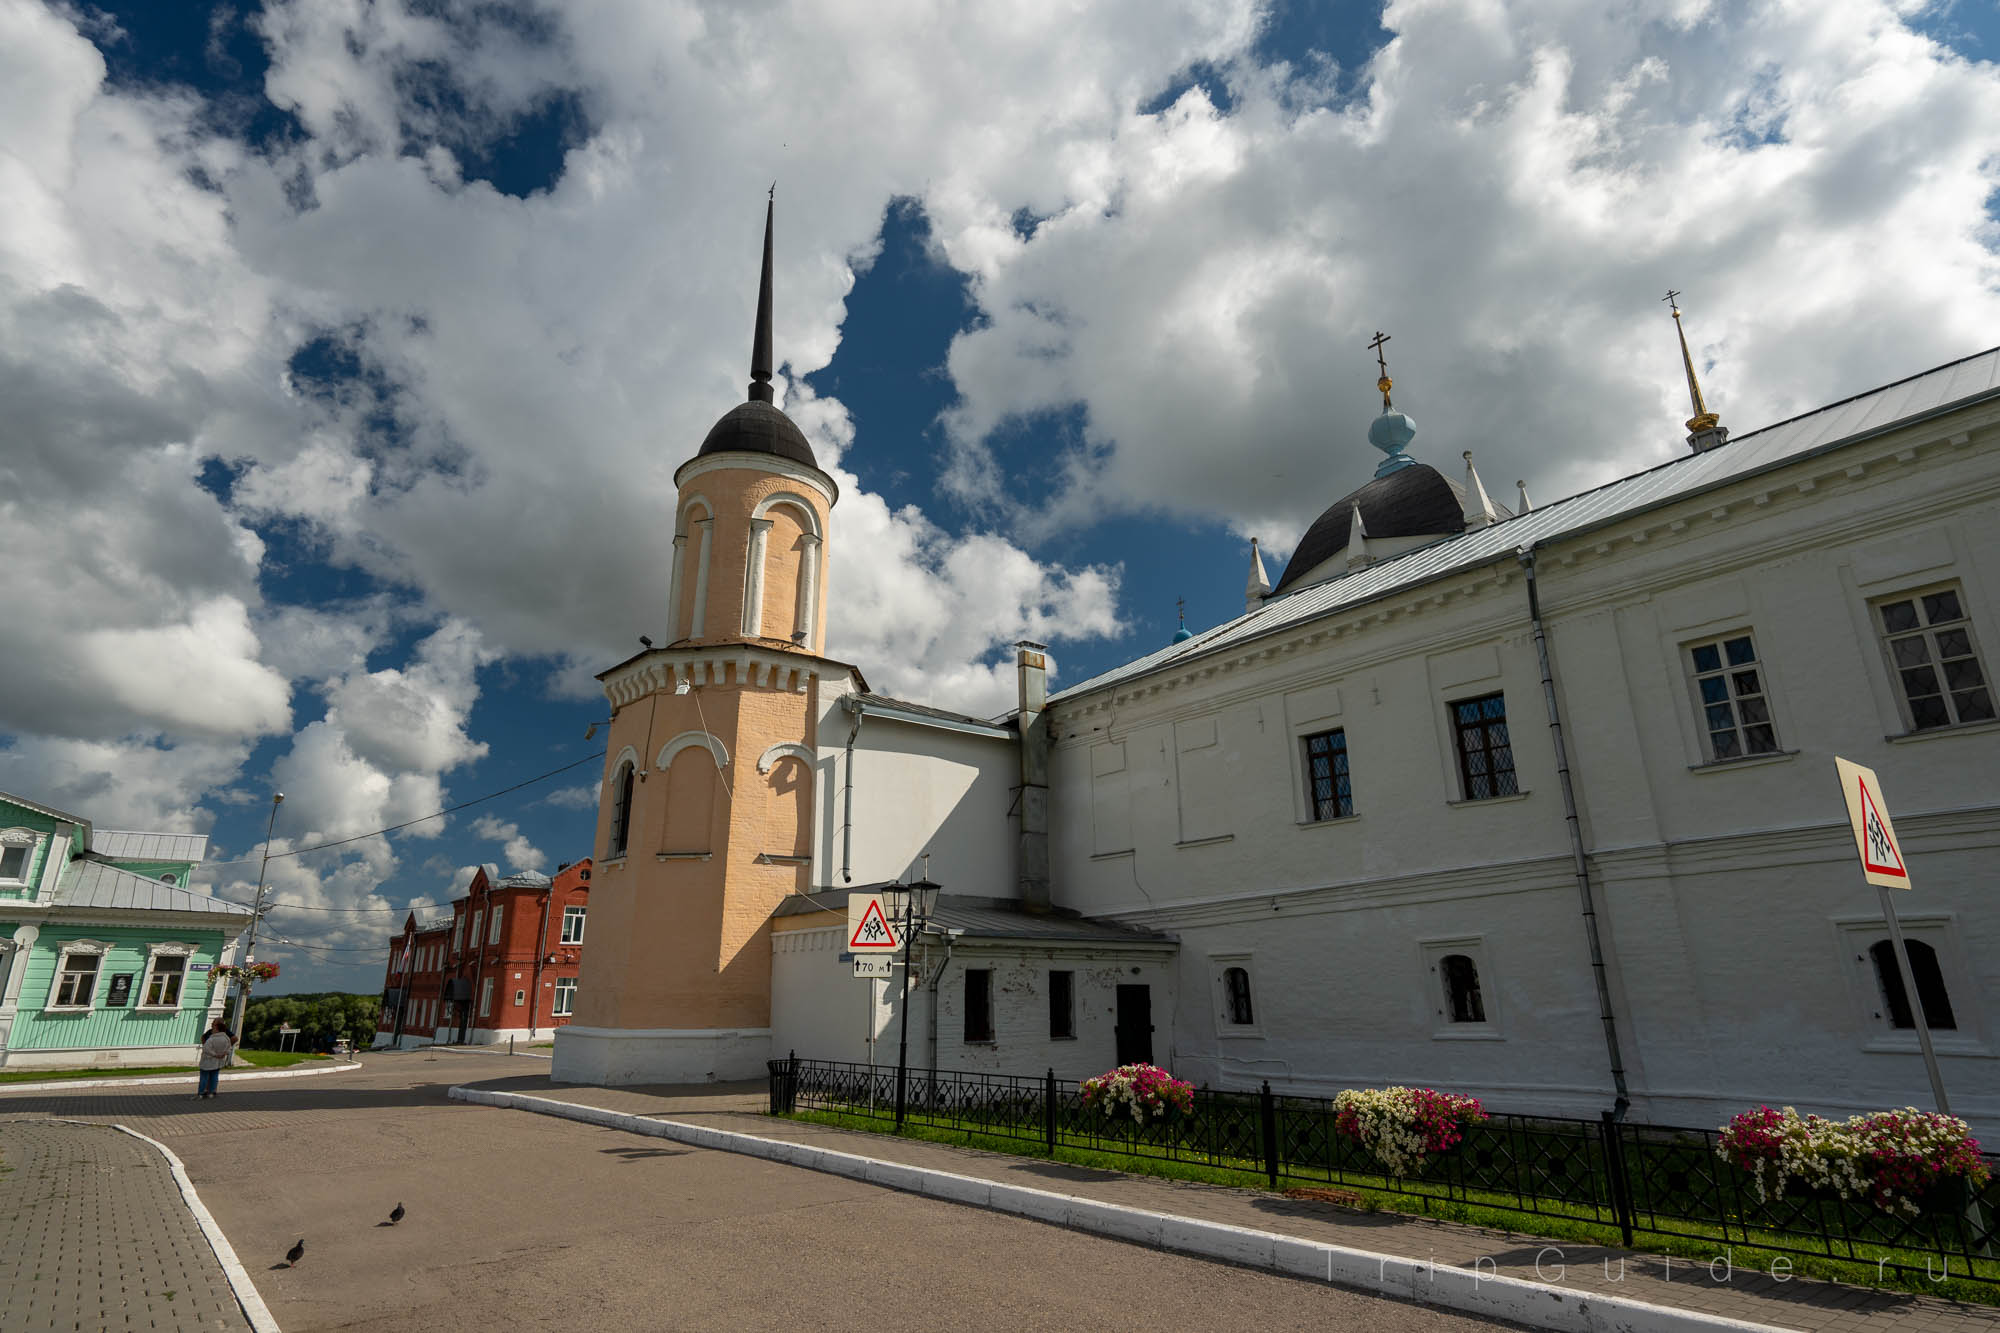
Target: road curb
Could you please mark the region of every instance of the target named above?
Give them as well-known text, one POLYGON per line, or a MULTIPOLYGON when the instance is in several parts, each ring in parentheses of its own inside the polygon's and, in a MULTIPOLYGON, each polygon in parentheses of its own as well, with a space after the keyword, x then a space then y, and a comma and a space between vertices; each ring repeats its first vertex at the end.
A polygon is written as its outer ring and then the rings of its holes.
MULTIPOLYGON (((58 1080, 39 1083, 0 1083, 0 1094, 30 1091, 57 1091, 82 1088, 195 1085, 199 1078, 199 1074, 101 1079, 80 1079, 58 1080)), ((362 1068, 360 1061, 334 1066, 269 1070, 222 1074, 222 1081, 231 1083, 261 1079, 312 1076, 344 1072, 362 1068)))
POLYGON ((220 1227, 201 1201, 181 1159, 163 1143, 123 1124, 113 1124, 112 1127, 148 1144, 161 1153, 169 1166, 183 1199, 211 1247, 239 1304, 255 1333, 283 1333, 220 1227))
POLYGON ((736 1132, 528 1095, 453 1085, 447 1096, 471 1104, 523 1110, 718 1150, 749 1155, 943 1200, 994 1210, 1121 1240, 1457 1311, 1567 1333, 1786 1333, 1778 1326, 1747 1322, 1619 1297, 1572 1291, 1514 1278, 1116 1204, 736 1132))

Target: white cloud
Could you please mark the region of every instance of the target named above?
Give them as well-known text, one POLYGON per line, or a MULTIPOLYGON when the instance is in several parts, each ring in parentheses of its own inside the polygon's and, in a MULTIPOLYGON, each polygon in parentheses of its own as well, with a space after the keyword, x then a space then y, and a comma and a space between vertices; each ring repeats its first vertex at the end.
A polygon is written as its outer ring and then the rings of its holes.
POLYGON ((523 836, 515 823, 502 821, 491 815, 481 815, 474 819, 471 826, 472 832, 480 838, 503 843, 502 853, 513 871, 541 871, 547 862, 547 856, 523 836))
POLYGON ((556 789, 548 794, 544 799, 546 803, 560 808, 574 810, 595 809, 599 803, 601 782, 556 789))

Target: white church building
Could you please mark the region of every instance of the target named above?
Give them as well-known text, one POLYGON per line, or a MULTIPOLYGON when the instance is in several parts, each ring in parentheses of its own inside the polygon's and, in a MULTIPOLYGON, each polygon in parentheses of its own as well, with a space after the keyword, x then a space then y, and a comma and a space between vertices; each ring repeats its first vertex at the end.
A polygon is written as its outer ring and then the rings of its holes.
POLYGON ((1144 1057, 1200 1084, 1324 1095, 1346 1087, 1417 1083, 1480 1096, 1497 1110, 1591 1115, 1625 1101, 1633 1119, 1700 1126, 1765 1102, 1832 1114, 1930 1102, 1912 1008, 1927 1016, 1953 1109, 1988 1134, 2000 1129, 1999 729, 1990 674, 2000 621, 2000 348, 1733 438, 1696 397, 1686 456, 1553 504, 1495 504, 1456 441, 1425 442, 1390 402, 1349 453, 1358 487, 1327 505, 1273 583, 1254 548, 1244 615, 1050 695, 1038 644, 1019 648, 1020 710, 991 721, 874 695, 860 667, 818 655, 836 492, 768 395, 768 260, 753 403, 726 416, 683 472, 682 533, 666 642, 604 673, 614 712, 592 915, 625 943, 585 960, 575 1022, 557 1036, 557 1079, 617 1083, 759 1076, 768 1057, 894 1063, 903 983, 855 979, 847 947, 847 896, 928 875, 944 892, 916 951, 908 1041, 913 1066, 1078 1077, 1144 1057), (1898 898, 1915 994, 1895 970, 1877 893, 1860 878, 1833 755, 1879 772, 1914 884, 1898 898), (774 540, 766 476, 811 500, 774 540))

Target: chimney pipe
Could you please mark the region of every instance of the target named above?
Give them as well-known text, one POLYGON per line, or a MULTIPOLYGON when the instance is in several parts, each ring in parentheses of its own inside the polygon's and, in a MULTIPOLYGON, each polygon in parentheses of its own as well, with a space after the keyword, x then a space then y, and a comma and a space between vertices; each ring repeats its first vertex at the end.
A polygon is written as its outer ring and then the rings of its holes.
POLYGON ((1048 834, 1048 735, 1044 712, 1046 704, 1046 646, 1024 640, 1017 644, 1018 711, 1020 768, 1019 822, 1017 848, 1017 890, 1025 912, 1043 915, 1051 910, 1048 834))

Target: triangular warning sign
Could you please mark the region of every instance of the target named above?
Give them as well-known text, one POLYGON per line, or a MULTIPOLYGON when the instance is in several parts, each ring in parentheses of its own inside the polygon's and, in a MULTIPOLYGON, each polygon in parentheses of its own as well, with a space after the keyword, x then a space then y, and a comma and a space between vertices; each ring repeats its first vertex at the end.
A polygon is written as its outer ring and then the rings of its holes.
POLYGON ((1873 798, 1866 783, 1857 779, 1858 795, 1861 811, 1861 830, 1860 849, 1865 871, 1898 877, 1907 881, 1908 874, 1892 829, 1873 798))
POLYGON ((848 949, 893 950, 897 944, 895 935, 882 912, 879 899, 870 898, 858 923, 852 931, 848 949))
POLYGON ((1891 821, 1879 781, 1873 771, 1836 756, 1835 761, 1865 881, 1881 887, 1907 889, 1912 887, 1910 874, 1891 821))

